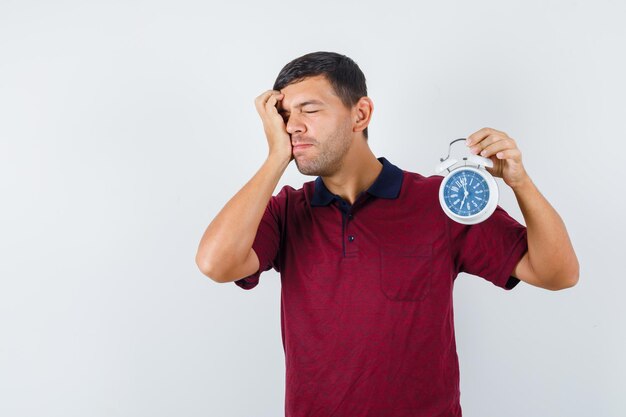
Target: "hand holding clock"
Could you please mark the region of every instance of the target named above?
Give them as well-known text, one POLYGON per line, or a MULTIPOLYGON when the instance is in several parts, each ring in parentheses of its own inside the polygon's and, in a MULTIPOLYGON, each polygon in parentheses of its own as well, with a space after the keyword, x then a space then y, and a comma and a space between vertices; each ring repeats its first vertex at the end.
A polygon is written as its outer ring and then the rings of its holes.
POLYGON ((522 163, 522 157, 521 152, 518 148, 516 142, 505 133, 491 128, 483 128, 468 136, 466 144, 470 147, 470 152, 474 154, 480 154, 481 156, 490 158, 494 164, 493 168, 486 168, 489 173, 496 177, 502 178, 506 184, 512 188, 516 188, 526 182, 529 178, 522 163))

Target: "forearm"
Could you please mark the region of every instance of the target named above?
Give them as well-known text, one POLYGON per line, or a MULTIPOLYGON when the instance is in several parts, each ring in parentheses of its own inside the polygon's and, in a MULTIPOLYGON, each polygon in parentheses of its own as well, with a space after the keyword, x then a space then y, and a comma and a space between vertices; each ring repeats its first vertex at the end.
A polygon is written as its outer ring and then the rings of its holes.
POLYGON ((201 239, 196 257, 196 262, 199 268, 205 273, 218 273, 217 268, 228 270, 229 266, 243 262, 249 253, 265 210, 274 190, 290 161, 270 155, 256 173, 227 203, 208 226, 201 239))
POLYGON ((578 261, 564 223, 556 211, 539 191, 528 176, 526 181, 513 188, 517 200, 527 226, 528 252, 528 258, 531 266, 536 275, 553 284, 573 285, 578 281, 579 267, 578 261))

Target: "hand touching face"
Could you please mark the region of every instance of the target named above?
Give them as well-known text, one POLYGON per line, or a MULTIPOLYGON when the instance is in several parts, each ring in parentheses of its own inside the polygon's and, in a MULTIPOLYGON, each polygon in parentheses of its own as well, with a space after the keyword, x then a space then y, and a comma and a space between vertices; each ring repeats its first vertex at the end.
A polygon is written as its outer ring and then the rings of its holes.
POLYGON ((270 155, 275 155, 290 161, 293 159, 292 149, 290 136, 286 129, 286 126, 282 116, 278 113, 277 104, 284 98, 284 94, 275 90, 267 90, 255 99, 255 106, 261 118, 268 143, 270 155))

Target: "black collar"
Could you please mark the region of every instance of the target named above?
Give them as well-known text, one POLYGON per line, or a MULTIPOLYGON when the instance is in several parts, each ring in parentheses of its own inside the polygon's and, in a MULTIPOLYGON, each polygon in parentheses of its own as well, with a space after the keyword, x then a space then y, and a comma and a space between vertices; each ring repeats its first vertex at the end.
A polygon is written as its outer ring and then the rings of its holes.
MULTIPOLYGON (((384 157, 379 157, 378 160, 384 165, 375 182, 365 191, 370 194, 377 197, 391 199, 397 198, 401 188, 403 177, 403 171, 399 168, 391 163, 384 157)), ((337 198, 341 199, 341 197, 333 194, 327 189, 321 177, 318 176, 315 181, 314 188, 314 194, 310 204, 313 206, 325 206, 337 198)))

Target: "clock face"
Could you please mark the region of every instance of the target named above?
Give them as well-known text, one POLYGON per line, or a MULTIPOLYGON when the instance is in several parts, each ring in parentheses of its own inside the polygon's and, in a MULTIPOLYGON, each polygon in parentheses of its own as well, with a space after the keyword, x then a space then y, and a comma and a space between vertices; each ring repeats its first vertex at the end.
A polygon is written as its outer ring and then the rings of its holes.
POLYGON ((490 195, 489 186, 485 178, 480 173, 475 170, 463 169, 457 169, 449 178, 445 185, 443 192, 443 198, 446 205, 450 210, 454 214, 465 217, 475 215, 482 211, 488 204, 490 195))

